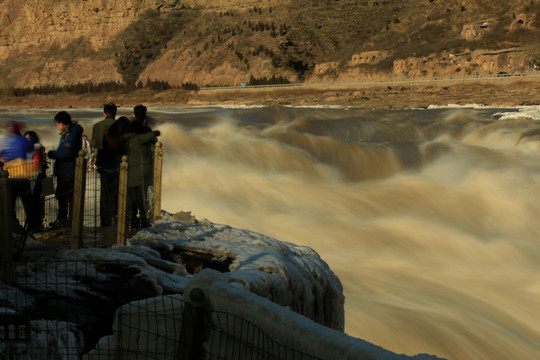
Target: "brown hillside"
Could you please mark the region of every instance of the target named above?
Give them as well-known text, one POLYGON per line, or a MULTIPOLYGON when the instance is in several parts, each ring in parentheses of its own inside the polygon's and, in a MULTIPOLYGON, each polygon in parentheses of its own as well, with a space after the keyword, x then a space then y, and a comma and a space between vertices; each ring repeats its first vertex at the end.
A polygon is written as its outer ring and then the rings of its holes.
POLYGON ((477 74, 528 71, 540 62, 539 37, 540 5, 530 0, 505 1, 495 0, 475 0, 456 2, 433 0, 354 1, 349 0, 243 1, 167 1, 89 0, 81 2, 42 0, 23 2, 5 0, 0 2, 1 74, 5 87, 61 86, 82 83, 122 82, 133 85, 151 80, 161 80, 173 85, 193 83, 199 86, 216 85, 238 85, 251 79, 278 77, 292 82, 336 80, 358 80, 367 78, 477 74))

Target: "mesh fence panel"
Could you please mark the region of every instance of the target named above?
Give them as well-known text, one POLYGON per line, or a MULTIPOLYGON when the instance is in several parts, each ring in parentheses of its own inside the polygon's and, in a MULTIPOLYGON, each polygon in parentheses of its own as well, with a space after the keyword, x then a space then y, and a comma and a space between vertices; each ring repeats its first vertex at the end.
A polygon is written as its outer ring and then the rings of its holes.
POLYGON ((2 326, 0 324, 0 358, 7 359, 77 359, 111 326, 111 310, 104 307, 100 310, 98 304, 106 304, 105 298, 98 302, 99 295, 92 285, 108 277, 99 264, 76 261, 46 261, 17 262, 15 269, 16 279, 13 285, 0 284, 0 297, 4 303, 0 310, 0 322, 4 323, 4 337, 1 336, 2 326), (20 335, 27 330, 27 337, 9 335, 10 325, 20 335))
MULTIPOLYGON (((58 198, 67 194, 58 192, 58 180, 53 174, 53 161, 49 161, 46 169, 40 177, 33 176, 29 179, 15 179, 10 176, 14 199, 14 210, 13 229, 17 243, 26 249, 36 245, 50 245, 49 251, 54 252, 60 249, 69 247, 72 237, 70 223, 55 227, 54 223, 59 215, 58 198), (32 223, 31 217, 39 219, 32 223)), ((92 164, 86 167, 85 179, 84 207, 82 215, 83 231, 83 247, 106 247, 115 243, 117 234, 117 220, 116 207, 119 183, 118 172, 97 172, 92 164), (104 209, 109 211, 109 215, 112 219, 106 226, 102 226, 101 214, 104 209), (108 200, 104 207, 101 203, 101 197, 104 190, 107 194, 103 196, 108 200), (103 177, 107 177, 107 185, 102 187, 102 181, 103 177)), ((138 190, 128 190, 128 197, 137 195, 142 199, 144 210, 144 217, 139 213, 138 217, 147 219, 143 226, 149 226, 153 222, 154 188, 153 183, 138 190)), ((130 221, 126 219, 126 231, 129 238, 141 228, 141 221, 130 221)), ((136 160, 132 160, 130 166, 137 167, 136 160)), ((13 168, 9 170, 16 174, 21 172, 13 168)), ((144 164, 144 166, 154 166, 152 164, 144 164)))
POLYGON ((126 297, 122 290, 122 279, 118 277, 118 270, 127 265, 117 261, 29 261, 16 264, 16 282, 11 286, 0 283, 0 298, 2 302, 0 309, 0 359, 79 359, 92 360, 99 359, 154 360, 177 359, 269 359, 316 360, 316 356, 303 353, 274 340, 259 326, 234 314, 197 307, 183 301, 182 295, 178 294, 148 299, 135 299, 126 297))
POLYGON ((263 359, 274 360, 286 359, 297 360, 318 360, 316 356, 310 355, 296 350, 290 347, 275 341, 256 325, 248 321, 233 314, 224 312, 211 312, 205 315, 210 319, 209 340, 205 345, 205 354, 209 359, 222 360, 220 359, 251 360, 263 359))

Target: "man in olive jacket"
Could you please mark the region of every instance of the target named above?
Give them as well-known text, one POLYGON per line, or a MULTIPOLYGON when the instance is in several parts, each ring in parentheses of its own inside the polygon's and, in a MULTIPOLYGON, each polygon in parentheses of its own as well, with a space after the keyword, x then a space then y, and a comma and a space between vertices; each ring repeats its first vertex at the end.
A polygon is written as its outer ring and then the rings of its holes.
POLYGON ((153 154, 151 150, 152 146, 156 142, 160 132, 151 130, 142 120, 135 117, 130 126, 130 131, 125 137, 124 148, 124 152, 128 157, 128 175, 127 212, 128 222, 131 228, 143 228, 150 225, 147 218, 148 204, 147 194, 149 186, 153 185, 153 154))

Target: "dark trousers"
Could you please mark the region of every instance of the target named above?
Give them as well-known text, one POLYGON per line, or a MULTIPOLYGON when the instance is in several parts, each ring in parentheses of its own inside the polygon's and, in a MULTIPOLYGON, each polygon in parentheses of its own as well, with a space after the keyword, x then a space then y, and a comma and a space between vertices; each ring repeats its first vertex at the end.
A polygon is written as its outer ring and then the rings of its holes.
POLYGON ((100 226, 111 226, 117 213, 118 201, 118 182, 119 174, 117 170, 110 170, 102 169, 98 171, 100 175, 100 226))
POLYGON ((148 206, 147 205, 147 194, 146 192, 148 188, 143 186, 138 186, 134 187, 129 187, 127 190, 127 205, 126 203, 127 211, 127 215, 128 223, 131 228, 144 228, 148 226, 147 215, 148 206), (139 214, 139 218, 137 218, 137 214, 139 214))
POLYGON ((14 220, 17 220, 14 223, 15 228, 14 231, 18 232, 22 231, 22 227, 16 216, 16 200, 18 196, 21 200, 26 216, 29 227, 32 230, 36 229, 41 220, 39 216, 38 208, 33 204, 33 200, 31 190, 30 181, 25 179, 11 179, 12 189, 12 214, 14 220))
POLYGON ((35 215, 34 220, 30 222, 29 226, 31 230, 36 231, 43 229, 43 223, 45 216, 45 199, 42 193, 43 188, 42 179, 40 175, 36 181, 31 190, 31 202, 35 215))
POLYGON ((57 180, 57 187, 55 193, 55 195, 58 201, 58 211, 57 220, 64 221, 69 220, 71 223, 73 214, 73 205, 74 183, 74 178, 58 177, 57 180))

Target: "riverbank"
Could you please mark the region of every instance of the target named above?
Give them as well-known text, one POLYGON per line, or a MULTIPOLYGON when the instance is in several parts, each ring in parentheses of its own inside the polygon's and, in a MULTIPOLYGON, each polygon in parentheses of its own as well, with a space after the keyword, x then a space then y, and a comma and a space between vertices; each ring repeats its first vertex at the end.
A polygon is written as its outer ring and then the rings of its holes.
POLYGON ((393 109, 424 108, 434 105, 438 106, 475 104, 486 106, 523 106, 540 104, 540 76, 496 78, 473 80, 445 80, 441 81, 429 80, 370 83, 339 84, 322 86, 308 86, 270 88, 242 88, 188 91, 176 89, 158 92, 146 90, 139 90, 128 93, 108 93, 75 95, 66 93, 49 95, 32 95, 17 97, 1 97, 2 108, 65 108, 100 107, 103 103, 111 101, 122 107, 129 107, 142 103, 150 107, 223 106, 241 105, 248 106, 262 105, 267 106, 277 105, 294 106, 341 106, 371 109, 393 109))

